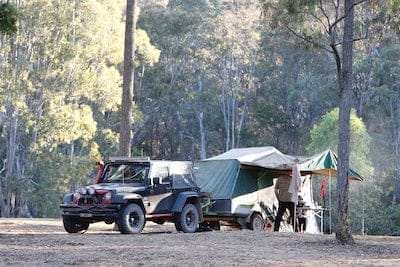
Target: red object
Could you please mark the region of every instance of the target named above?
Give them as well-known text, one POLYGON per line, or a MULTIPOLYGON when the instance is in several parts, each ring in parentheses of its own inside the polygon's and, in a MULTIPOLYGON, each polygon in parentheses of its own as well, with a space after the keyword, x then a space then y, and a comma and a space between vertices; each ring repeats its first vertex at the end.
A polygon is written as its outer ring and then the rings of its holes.
POLYGON ((319 195, 320 200, 325 200, 326 196, 326 193, 327 183, 326 179, 323 179, 321 182, 320 186, 320 190, 319 195))

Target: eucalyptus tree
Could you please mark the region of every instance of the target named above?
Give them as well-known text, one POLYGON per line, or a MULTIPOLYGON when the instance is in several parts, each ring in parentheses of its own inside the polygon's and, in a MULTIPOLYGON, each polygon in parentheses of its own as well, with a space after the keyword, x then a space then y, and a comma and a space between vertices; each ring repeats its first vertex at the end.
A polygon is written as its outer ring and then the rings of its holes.
POLYGON ((293 1, 279 1, 275 3, 268 1, 264 1, 264 8, 267 12, 272 11, 272 21, 278 26, 282 26, 286 28, 294 35, 302 40, 327 51, 333 55, 336 64, 339 99, 339 130, 338 137, 339 141, 338 152, 339 160, 338 165, 337 208, 338 212, 336 234, 336 238, 343 243, 352 243, 354 242, 350 232, 348 216, 348 181, 347 176, 349 165, 349 151, 350 134, 349 121, 351 105, 352 84, 353 46, 354 40, 354 15, 356 7, 367 1, 362 1, 345 0, 344 2, 336 1, 309 1, 305 2, 293 1))
POLYGON ((136 20, 135 16, 136 6, 136 0, 127 0, 126 11, 125 34, 124 57, 123 87, 122 99, 121 104, 121 112, 119 152, 120 156, 130 156, 131 152, 131 140, 132 110, 133 92, 134 80, 135 42, 136 20))
POLYGON ((258 78, 256 74, 257 63, 257 59, 260 53, 259 41, 261 37, 258 16, 258 5, 246 3, 239 1, 234 1, 231 5, 222 12, 218 19, 218 25, 215 31, 215 35, 218 39, 220 44, 215 51, 215 69, 218 70, 214 75, 219 87, 218 96, 219 106, 223 117, 225 136, 225 145, 224 149, 228 150, 232 148, 239 147, 241 142, 240 138, 247 121, 249 109, 249 104, 258 87, 258 78), (241 18, 247 18, 245 21, 241 18))
MULTIPOLYGON (((71 180, 67 169, 84 162, 88 162, 100 156, 92 141, 96 130, 96 124, 93 118, 91 108, 86 100, 96 93, 92 90, 98 90, 93 80, 89 84, 90 74, 102 70, 104 74, 112 74, 91 58, 91 63, 77 57, 82 55, 79 48, 85 47, 83 34, 78 36, 79 31, 76 19, 77 10, 81 11, 93 8, 94 0, 78 6, 79 2, 35 1, 26 1, 19 6, 21 17, 18 34, 3 46, 2 68, 7 77, 1 87, 5 92, 3 100, 8 108, 4 113, 5 117, 2 129, 5 137, 13 142, 6 142, 7 153, 4 157, 7 161, 7 169, 4 179, 14 185, 18 183, 24 186, 12 187, 5 184, 4 188, 11 197, 2 198, 10 207, 2 209, 3 216, 17 216, 18 212, 13 211, 12 205, 21 206, 36 194, 49 196, 62 194, 62 190, 69 190, 69 188, 63 188, 64 180, 71 180), (46 158, 57 158, 59 154, 63 169, 57 164, 46 166, 37 163, 48 162, 46 158), (60 176, 55 176, 52 172, 55 168, 64 170, 60 176), (85 157, 78 160, 74 157, 80 154, 85 157), (43 186, 51 182, 52 186, 43 186), (20 197, 21 203, 15 203, 20 197), (39 165, 46 168, 37 169, 39 165), (18 125, 17 129, 12 125, 18 125)), ((113 75, 108 75, 108 82, 116 81, 113 87, 119 82, 119 73, 115 70, 113 75)), ((81 169, 81 178, 90 168, 90 164, 81 169)), ((33 215, 40 215, 36 209, 32 208, 33 215)), ((91 54, 86 51, 86 60, 91 54)), ((31 203, 31 208, 36 205, 31 203)), ((107 100, 109 106, 111 101, 107 100)))
POLYGON ((334 107, 338 98, 335 92, 335 83, 334 66, 327 64, 324 52, 311 49, 307 44, 299 44, 287 37, 286 33, 278 29, 272 29, 266 26, 262 33, 260 60, 257 69, 260 82, 250 109, 249 123, 246 129, 246 134, 253 138, 246 137, 252 141, 251 145, 259 145, 268 140, 268 144, 273 145, 286 152, 294 154, 305 153, 304 144, 309 142, 309 130, 312 125, 319 122, 321 115, 334 107))
MULTIPOLYGON (((0 122, 2 136, 0 154, 4 161, 2 166, 0 180, 1 186, 2 216, 18 216, 21 207, 28 203, 33 216, 56 216, 58 203, 57 199, 76 184, 90 182, 86 176, 92 170, 94 161, 103 157, 100 153, 107 155, 117 152, 118 119, 117 114, 121 99, 121 78, 120 65, 122 61, 123 27, 122 17, 123 1, 62 1, 43 0, 19 2, 21 17, 17 34, 9 39, 2 38, 0 45, 0 68, 4 78, 0 80, 1 99, 0 122), (47 195, 48 203, 42 200, 43 195, 47 195)), ((147 50, 152 47, 146 38, 146 34, 142 31, 139 46, 143 59, 139 62, 145 62, 155 56, 147 57, 147 50)))
POLYGON ((154 5, 144 7, 143 15, 139 19, 139 25, 147 31, 156 45, 161 50, 160 61, 150 72, 147 79, 141 79, 141 86, 135 90, 135 94, 138 98, 138 102, 144 115, 144 119, 142 127, 136 131, 134 139, 136 143, 140 145, 149 153, 156 157, 175 158, 194 158, 199 150, 204 158, 206 146, 204 119, 207 115, 206 111, 210 110, 209 94, 212 83, 208 78, 209 63, 213 56, 210 49, 214 39, 210 33, 212 26, 209 22, 214 15, 204 1, 198 1, 191 3, 175 1, 169 1, 166 6, 154 5), (198 133, 197 129, 201 129, 198 133), (156 148, 153 144, 157 144, 156 148))
POLYGON ((399 158, 400 154, 400 129, 399 116, 400 108, 399 81, 398 83, 399 75, 400 50, 397 44, 391 43, 375 51, 379 54, 379 59, 374 62, 374 70, 372 74, 372 88, 368 103, 366 103, 364 107, 366 115, 366 119, 370 122, 370 127, 377 138, 374 147, 375 152, 386 156, 376 159, 376 164, 379 171, 380 183, 387 186, 384 181, 386 178, 391 180, 389 188, 394 188, 388 191, 393 196, 390 204, 397 205, 399 202, 400 194, 399 190, 400 164, 399 158), (389 172, 390 169, 395 171, 389 172))

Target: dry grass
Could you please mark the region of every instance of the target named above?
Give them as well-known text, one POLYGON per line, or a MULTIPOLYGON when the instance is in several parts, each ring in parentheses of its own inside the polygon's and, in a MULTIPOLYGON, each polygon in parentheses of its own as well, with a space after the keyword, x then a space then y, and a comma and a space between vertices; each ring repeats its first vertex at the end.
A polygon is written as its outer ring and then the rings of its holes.
POLYGON ((0 266, 10 265, 17 266, 25 265, 34 266, 68 266, 72 265, 97 266, 115 265, 120 266, 136 266, 140 265, 151 266, 180 266, 184 265, 209 266, 253 266, 257 265, 262 266, 272 264, 282 266, 400 266, 400 237, 372 236, 355 236, 356 245, 339 245, 333 236, 293 233, 255 232, 247 230, 227 230, 186 234, 176 232, 172 224, 167 224, 160 226, 148 222, 143 233, 139 235, 122 235, 118 232, 113 231, 113 226, 100 223, 92 224, 86 234, 67 234, 63 229, 61 220, 47 219, 8 219, 0 218, 0 266))

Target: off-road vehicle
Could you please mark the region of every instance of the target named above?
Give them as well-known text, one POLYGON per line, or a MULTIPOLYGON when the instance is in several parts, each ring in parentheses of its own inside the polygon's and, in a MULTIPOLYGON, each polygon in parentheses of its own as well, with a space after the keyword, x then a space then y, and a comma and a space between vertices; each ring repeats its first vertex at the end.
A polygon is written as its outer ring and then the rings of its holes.
POLYGON ((199 222, 204 221, 201 206, 201 195, 200 190, 193 179, 191 162, 177 161, 151 160, 147 158, 114 157, 105 163, 99 163, 99 170, 93 185, 84 186, 72 193, 65 195, 61 207, 64 228, 69 233, 85 232, 91 223, 102 221, 108 224, 116 223, 120 232, 124 234, 132 234, 141 233, 147 220, 162 224, 167 221, 175 223, 176 230, 188 233, 194 233, 198 228, 199 222))

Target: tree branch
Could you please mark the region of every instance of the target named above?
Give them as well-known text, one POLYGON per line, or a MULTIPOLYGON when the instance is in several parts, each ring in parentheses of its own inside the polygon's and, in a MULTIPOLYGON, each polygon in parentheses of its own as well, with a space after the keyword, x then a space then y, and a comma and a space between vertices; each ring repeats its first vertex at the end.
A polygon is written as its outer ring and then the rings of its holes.
MULTIPOLYGON (((329 26, 331 25, 329 17, 325 11, 323 7, 322 0, 320 0, 319 6, 319 10, 320 9, 322 13, 325 17, 328 23, 328 27, 329 26)), ((324 26, 325 28, 325 25, 324 26)))
POLYGON ((363 40, 368 39, 368 36, 363 37, 353 38, 352 40, 348 41, 344 41, 333 44, 331 45, 335 46, 342 45, 345 43, 350 42, 355 42, 363 40))
POLYGON ((330 53, 332 53, 332 51, 328 49, 324 46, 323 45, 312 40, 312 37, 308 36, 305 36, 300 34, 296 32, 292 29, 290 27, 286 26, 286 27, 292 34, 301 39, 307 43, 308 43, 314 46, 326 51, 330 53))
MULTIPOLYGON (((327 28, 325 24, 322 20, 323 19, 321 19, 317 16, 315 14, 311 13, 310 15, 315 19, 320 22, 325 30, 325 32, 329 34, 328 28, 327 28)), ((329 19, 328 21, 328 26, 329 24, 329 19)))
MULTIPOLYGON (((333 23, 329 29, 331 30, 332 28, 346 17, 347 13, 344 14, 344 15, 340 17, 333 23)), ((354 3, 350 6, 349 10, 353 9, 355 6, 363 3, 367 1, 368 0, 359 0, 359 1, 354 3)))

